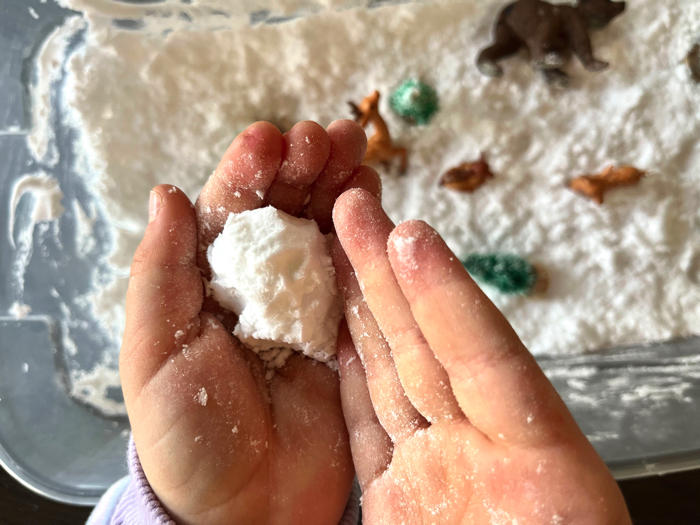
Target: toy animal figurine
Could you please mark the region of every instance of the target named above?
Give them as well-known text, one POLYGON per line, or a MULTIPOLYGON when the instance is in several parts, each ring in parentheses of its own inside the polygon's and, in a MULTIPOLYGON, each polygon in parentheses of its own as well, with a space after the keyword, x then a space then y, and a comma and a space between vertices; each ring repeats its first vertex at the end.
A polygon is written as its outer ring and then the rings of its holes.
POLYGON ((635 185, 647 173, 630 166, 623 166, 616 168, 609 166, 602 173, 595 175, 586 175, 580 176, 574 179, 569 183, 569 187, 573 190, 588 197, 598 204, 602 204, 604 200, 604 194, 607 190, 618 187, 635 185))
POLYGON ((690 50, 686 56, 686 62, 688 66, 692 80, 697 83, 700 83, 700 43, 695 43, 690 50))
POLYGON ((407 167, 407 149, 400 147, 394 147, 387 127, 385 122, 378 112, 379 92, 375 90, 372 94, 362 100, 358 107, 352 102, 348 102, 357 121, 364 129, 370 122, 374 128, 374 134, 368 138, 366 154, 362 163, 368 165, 380 163, 387 166, 392 159, 398 156, 400 159, 400 173, 405 174, 407 167))
POLYGON ((490 169, 485 157, 482 152, 480 159, 475 162, 464 163, 447 171, 439 181, 439 185, 455 191, 471 193, 486 182, 486 180, 494 176, 490 169))
POLYGON ((494 30, 494 41, 492 45, 481 52, 477 59, 477 66, 482 74, 493 77, 501 76, 503 72, 497 61, 514 54, 524 46, 529 50, 533 67, 541 72, 548 83, 561 87, 568 85, 569 76, 560 69, 570 51, 574 53, 588 71, 599 71, 605 69, 609 63, 595 59, 593 54, 588 30, 602 28, 625 10, 625 3, 608 0, 579 0, 577 5, 551 4, 542 0, 517 0, 504 8, 499 15, 494 30))

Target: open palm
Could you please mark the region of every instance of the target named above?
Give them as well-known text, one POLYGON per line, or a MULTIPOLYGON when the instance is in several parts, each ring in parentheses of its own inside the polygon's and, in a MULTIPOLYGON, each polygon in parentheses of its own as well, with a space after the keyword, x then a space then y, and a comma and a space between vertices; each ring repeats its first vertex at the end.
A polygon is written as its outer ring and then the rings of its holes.
POLYGON ((347 325, 339 336, 341 395, 356 470, 363 492, 363 516, 365 525, 491 524, 496 525, 561 525, 568 524, 621 525, 630 523, 624 501, 610 473, 574 421, 561 399, 502 315, 476 285, 437 233, 424 222, 407 221, 395 228, 375 198, 363 190, 351 190, 337 200, 333 215, 338 238, 333 250, 339 285, 344 296, 347 325))
POLYGON ((202 279, 210 276, 205 250, 222 230, 228 214, 270 205, 291 213, 316 219, 323 232, 332 229, 331 210, 338 195, 347 188, 364 188, 378 197, 380 185, 376 172, 360 165, 367 147, 364 131, 352 121, 337 121, 326 130, 311 122, 301 122, 283 136, 273 125, 257 122, 236 138, 193 206, 182 192, 171 186, 161 185, 152 192, 150 223, 133 263, 127 299, 127 324, 121 352, 120 370, 125 398, 140 461, 150 484, 169 514, 181 524, 336 524, 345 509, 354 473, 340 402, 338 376, 325 365, 294 355, 283 368, 268 378, 262 361, 230 335, 236 319, 205 294, 202 279))

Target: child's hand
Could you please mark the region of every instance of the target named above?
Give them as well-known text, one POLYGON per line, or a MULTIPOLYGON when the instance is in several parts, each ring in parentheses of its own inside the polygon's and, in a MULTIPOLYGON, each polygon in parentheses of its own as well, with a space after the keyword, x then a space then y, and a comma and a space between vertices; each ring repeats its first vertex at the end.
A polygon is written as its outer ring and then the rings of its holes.
POLYGON ((365 133, 355 122, 338 121, 325 130, 311 122, 300 123, 284 136, 271 124, 259 123, 250 127, 233 142, 193 208, 186 195, 170 186, 158 186, 151 196, 151 221, 134 259, 127 298, 127 322, 121 353, 120 371, 125 399, 140 460, 151 486, 171 516, 181 524, 336 524, 345 509, 354 473, 341 409, 337 374, 324 365, 296 355, 267 383, 261 360, 232 337, 233 317, 203 295, 202 276, 209 277, 206 248, 222 230, 229 212, 239 212, 268 204, 299 216, 303 208, 328 232, 334 200, 344 189, 362 187, 379 196, 379 179, 373 170, 360 166, 366 147, 365 133))
POLYGON ((333 254, 343 295, 348 329, 342 329, 339 341, 342 401, 354 462, 363 492, 364 524, 533 524, 538 525, 579 524, 606 525, 631 523, 622 496, 610 473, 577 426, 561 399, 501 314, 476 285, 437 233, 423 222, 409 221, 395 227, 369 193, 354 189, 340 197, 335 205, 334 220, 338 237, 333 254))

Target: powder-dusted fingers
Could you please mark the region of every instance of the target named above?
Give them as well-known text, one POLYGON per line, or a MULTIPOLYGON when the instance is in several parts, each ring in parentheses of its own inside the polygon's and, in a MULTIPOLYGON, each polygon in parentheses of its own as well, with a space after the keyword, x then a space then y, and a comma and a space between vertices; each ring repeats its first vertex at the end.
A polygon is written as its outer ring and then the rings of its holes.
POLYGON ((382 187, 380 175, 371 167, 362 165, 355 170, 350 178, 345 184, 341 192, 345 192, 352 189, 362 189, 370 193, 377 201, 381 202, 382 187))
POLYGON ((399 225, 391 234, 388 245, 389 256, 394 272, 416 320, 429 345, 449 375, 453 390, 462 409, 472 423, 494 441, 526 446, 545 446, 583 437, 561 399, 501 313, 472 280, 458 259, 434 230, 421 221, 408 221, 399 225))
POLYGON ((356 350, 360 357, 366 372, 369 390, 375 412, 383 427, 394 442, 398 442, 410 436, 418 429, 429 425, 411 403, 406 395, 391 357, 391 351, 363 297, 352 267, 337 238, 331 249, 339 287, 343 296, 346 320, 356 350))
POLYGON ((229 147, 215 171, 204 187, 196 203, 197 216, 199 232, 198 263, 208 278, 209 267, 206 255, 207 248, 223 229, 230 212, 236 213, 260 207, 263 203, 265 195, 280 167, 283 149, 283 137, 279 130, 272 124, 265 122, 259 122, 250 126, 236 138, 229 147))
POLYGON ((325 129, 315 122, 305 121, 296 124, 292 129, 283 135, 284 141, 284 148, 281 165, 277 174, 266 194, 265 203, 297 217, 301 212, 308 196, 309 188, 321 172, 327 161, 330 152, 331 144, 325 129))
POLYGON ((374 411, 364 368, 354 347, 347 326, 344 322, 340 329, 338 340, 338 360, 341 379, 340 387, 343 412, 349 435, 351 449, 358 480, 362 489, 384 472, 391 461, 393 448, 390 438, 381 425, 374 411))
POLYGON ((356 122, 349 120, 339 120, 330 124, 326 131, 331 142, 331 148, 328 160, 321 173, 313 185, 310 192, 310 199, 305 209, 305 213, 308 218, 316 220, 322 232, 326 233, 332 230, 332 211, 335 201, 354 172, 360 165, 364 157, 367 146, 367 139, 364 131, 356 122))
POLYGON ((415 407, 431 422, 464 417, 451 388, 448 375, 431 350, 416 322, 394 274, 387 252, 387 241, 394 226, 377 200, 362 190, 346 191, 337 201, 334 210, 334 223, 338 237, 363 287, 362 293, 386 340, 389 344, 396 368, 407 395, 415 407))
POLYGON ((126 302, 126 324, 120 357, 120 369, 126 397, 139 392, 169 357, 192 333, 196 335, 199 328, 198 315, 202 305, 202 289, 200 273, 195 262, 197 239, 197 229, 194 208, 185 194, 174 186, 162 185, 155 188, 151 195, 151 217, 143 239, 134 256, 126 302))

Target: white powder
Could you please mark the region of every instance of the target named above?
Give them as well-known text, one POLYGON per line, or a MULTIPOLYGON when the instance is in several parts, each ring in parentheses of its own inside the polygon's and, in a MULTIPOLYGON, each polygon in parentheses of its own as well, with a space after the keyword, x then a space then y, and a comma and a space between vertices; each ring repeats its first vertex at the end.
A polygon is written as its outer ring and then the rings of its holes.
POLYGON ((208 394, 205 388, 203 387, 202 387, 195 396, 195 401, 201 405, 206 406, 208 399, 208 394))
POLYGON ((57 228, 56 220, 65 211, 61 203, 63 194, 56 180, 43 171, 24 175, 15 181, 10 195, 9 206, 8 236, 10 240, 12 261, 12 290, 14 301, 9 310, 9 314, 19 319, 25 318, 32 310, 31 306, 24 303, 24 288, 26 271, 33 254, 34 246, 35 225, 41 223, 37 231, 40 238, 49 229, 47 222, 52 222, 55 232, 57 228), (25 195, 31 196, 27 207, 20 214, 19 205, 25 195))
POLYGON ((126 415, 125 407, 123 402, 110 398, 109 392, 120 385, 119 371, 116 367, 106 359, 91 370, 71 370, 71 393, 72 397, 98 409, 105 415, 118 416, 126 415))
POLYGON ((29 305, 24 304, 17 301, 15 301, 11 306, 8 312, 10 315, 18 319, 23 319, 27 317, 31 313, 32 309, 29 305))
POLYGON ((73 203, 76 230, 75 232, 76 250, 81 257, 87 257, 96 247, 96 240, 93 234, 97 212, 92 202, 90 208, 86 214, 86 211, 77 199, 73 203))
MULTIPOLYGON (((473 63, 479 50, 490 42, 492 24, 503 2, 485 0, 397 5, 365 10, 321 9, 317 15, 280 24, 248 25, 248 18, 216 16, 202 6, 232 9, 231 3, 201 1, 191 6, 172 1, 146 6, 101 0, 63 0, 68 6, 88 11, 86 41, 69 56, 63 90, 64 114, 79 135, 77 168, 100 196, 117 232, 111 262, 116 280, 94 297, 96 311, 120 333, 129 263, 146 226, 147 193, 156 183, 173 182, 194 199, 233 137, 254 120, 268 119, 285 127, 298 120, 313 119, 324 125, 347 115, 346 100, 358 101, 376 88, 382 93, 380 108, 396 143, 409 149, 409 172, 404 179, 384 174, 384 204, 394 222, 419 217, 434 226, 458 255, 479 251, 513 251, 548 269, 550 292, 542 299, 499 296, 488 290, 533 353, 574 353, 606 346, 665 339, 697 332, 700 325, 699 151, 696 145, 700 130, 700 93, 681 60, 700 33, 700 3, 692 0, 670 0, 661 7, 653 0, 635 0, 609 27, 592 35, 596 55, 612 64, 609 70, 593 75, 573 61, 567 68, 572 74, 572 88, 559 92, 545 86, 520 55, 504 62, 505 76, 497 81, 481 77, 473 63), (409 127, 390 112, 387 102, 391 90, 408 77, 420 77, 437 88, 441 110, 427 127, 409 127), (637 186, 610 192, 601 208, 564 188, 567 180, 579 174, 596 171, 612 163, 629 163, 652 173, 637 186), (482 149, 489 155, 495 178, 471 196, 437 188, 439 175, 456 164, 477 158, 482 149), (142 20, 143 30, 125 31, 113 26, 111 17, 142 20)), ((39 56, 40 73, 34 96, 35 133, 31 137, 38 157, 50 150, 52 132, 47 93, 62 61, 51 59, 65 52, 65 36, 79 32, 82 22, 73 17, 48 40, 39 56)), ((269 1, 271 12, 296 13, 302 2, 269 1)))
POLYGON ((63 194, 56 180, 44 172, 38 172, 20 177, 14 184, 10 198, 10 209, 9 232, 10 242, 13 248, 16 248, 14 237, 14 229, 16 217, 17 207, 21 199, 26 193, 33 196, 32 208, 29 214, 29 224, 25 227, 32 233, 36 222, 51 221, 57 219, 65 211, 61 203, 63 194))
POLYGON ((264 208, 229 215, 223 231, 209 248, 208 256, 212 271, 211 288, 214 296, 220 304, 238 314, 238 323, 233 332, 246 346, 261 354, 265 362, 275 367, 282 363, 292 350, 300 351, 315 359, 326 362, 336 353, 336 341, 342 309, 333 266, 324 237, 314 221, 298 218, 268 206, 264 208))
POLYGON ((51 104, 52 86, 60 77, 64 60, 70 39, 85 27, 85 22, 80 16, 68 17, 64 24, 56 28, 47 38, 35 62, 37 82, 30 87, 32 99, 32 128, 27 138, 27 144, 36 161, 41 161, 51 166, 58 162, 58 152, 55 142, 55 131, 53 127, 53 112, 51 104))

